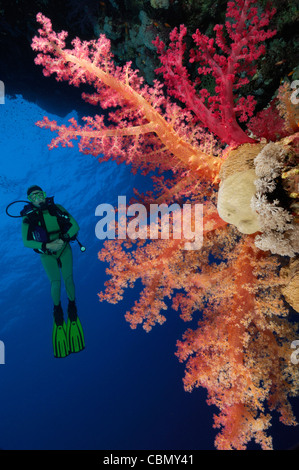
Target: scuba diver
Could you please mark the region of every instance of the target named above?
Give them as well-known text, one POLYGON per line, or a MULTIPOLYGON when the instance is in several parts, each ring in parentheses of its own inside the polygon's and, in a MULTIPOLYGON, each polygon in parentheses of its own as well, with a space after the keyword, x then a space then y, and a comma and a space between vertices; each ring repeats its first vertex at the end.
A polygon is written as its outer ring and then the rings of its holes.
MULTIPOLYGON (((79 230, 79 226, 73 217, 60 205, 54 203, 53 197, 47 197, 44 191, 36 184, 27 189, 27 197, 30 202, 20 213, 23 218, 22 225, 22 236, 24 245, 40 254, 42 264, 51 283, 51 295, 54 305, 54 322, 52 335, 54 356, 58 358, 66 357, 71 353, 83 350, 85 346, 84 336, 82 326, 78 316, 75 300, 75 287, 73 279, 73 262, 70 241, 74 240, 79 230), (68 298, 68 315, 67 324, 65 322, 60 299, 61 285, 61 274, 64 282, 68 298)), ((84 247, 78 242, 83 252, 84 247)))

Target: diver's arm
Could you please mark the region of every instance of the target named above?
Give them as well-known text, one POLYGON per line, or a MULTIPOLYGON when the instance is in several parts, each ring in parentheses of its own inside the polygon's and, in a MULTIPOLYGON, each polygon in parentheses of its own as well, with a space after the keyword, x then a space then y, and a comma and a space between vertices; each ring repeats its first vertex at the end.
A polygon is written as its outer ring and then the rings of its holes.
POLYGON ((51 242, 46 243, 33 240, 28 240, 28 236, 29 224, 23 221, 22 226, 22 237, 24 245, 24 246, 32 249, 36 249, 41 250, 46 253, 49 249, 49 253, 54 251, 54 252, 58 251, 62 248, 63 244, 64 243, 60 240, 55 240, 51 242))
POLYGON ((58 204, 57 203, 57 207, 62 211, 67 214, 70 220, 71 226, 67 232, 62 235, 68 235, 70 239, 71 238, 77 234, 80 228, 77 222, 76 221, 68 211, 62 206, 58 204))
POLYGON ((43 249, 43 243, 38 241, 32 240, 28 240, 28 236, 29 224, 23 221, 22 226, 22 237, 24 245, 24 246, 33 249, 43 249))

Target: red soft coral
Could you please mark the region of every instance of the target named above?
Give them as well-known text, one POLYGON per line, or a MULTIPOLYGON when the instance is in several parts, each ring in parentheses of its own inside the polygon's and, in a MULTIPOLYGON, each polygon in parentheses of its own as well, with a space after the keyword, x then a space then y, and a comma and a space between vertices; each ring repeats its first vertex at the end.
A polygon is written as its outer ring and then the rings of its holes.
POLYGON ((184 40, 186 33, 186 28, 182 25, 179 31, 175 27, 170 36, 170 44, 167 50, 164 43, 157 38, 156 44, 162 65, 157 71, 162 73, 169 93, 184 103, 189 109, 193 111, 199 121, 223 141, 229 144, 240 144, 248 142, 255 142, 243 130, 237 122, 237 117, 242 123, 254 114, 255 102, 253 96, 239 97, 236 92, 249 81, 256 71, 255 61, 265 52, 265 46, 261 43, 276 34, 276 31, 270 31, 265 29, 276 10, 267 10, 260 15, 254 6, 255 0, 238 0, 234 2, 228 2, 225 27, 230 43, 226 40, 223 25, 215 25, 216 36, 215 40, 208 37, 197 30, 193 36, 197 49, 190 49, 190 62, 196 62, 198 75, 210 74, 214 77, 216 85, 214 95, 205 89, 197 90, 200 80, 198 76, 196 83, 192 83, 187 68, 183 64, 186 47, 184 40))

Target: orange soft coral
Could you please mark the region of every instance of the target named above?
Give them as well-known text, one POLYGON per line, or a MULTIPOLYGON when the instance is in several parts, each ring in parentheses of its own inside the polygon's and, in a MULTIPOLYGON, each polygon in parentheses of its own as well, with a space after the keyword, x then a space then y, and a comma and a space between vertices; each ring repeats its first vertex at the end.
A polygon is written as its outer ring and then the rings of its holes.
POLYGON ((238 148, 237 152, 253 145, 259 146, 239 124, 238 120, 244 122, 253 112, 254 102, 238 95, 240 87, 249 81, 255 69, 254 61, 264 52, 263 41, 275 33, 265 30, 274 12, 269 10, 262 14, 252 0, 236 0, 229 2, 226 26, 231 43, 227 45, 221 25, 216 26, 216 42, 197 32, 194 36, 198 49, 191 57, 200 64, 198 73, 213 73, 217 85, 213 97, 190 82, 186 68, 182 64, 185 47, 183 40, 184 29, 173 31, 170 53, 157 41, 168 91, 183 103, 184 107, 164 96, 161 83, 156 81, 153 87, 147 86, 130 65, 115 67, 110 49, 110 44, 103 34, 97 41, 73 40, 72 49, 66 49, 66 32, 55 34, 49 20, 38 14, 42 27, 33 42, 33 49, 40 51, 35 62, 43 65, 45 76, 55 72, 58 80, 66 80, 78 87, 81 82, 94 86, 95 94, 84 94, 83 99, 104 109, 115 107, 108 115, 109 125, 105 124, 103 115, 84 118, 85 125, 81 126, 72 118, 69 127, 45 119, 38 125, 58 132, 50 147, 64 145, 73 146, 72 140, 80 140, 79 147, 82 152, 96 156, 103 153, 102 160, 112 159, 130 164, 135 173, 139 168, 145 173, 155 170, 153 193, 135 196, 145 204, 175 201, 192 205, 203 204, 203 219, 204 242, 201 250, 185 250, 185 239, 153 240, 110 240, 99 254, 100 259, 109 263, 106 291, 99 294, 100 299, 115 303, 122 299, 123 291, 140 279, 144 287, 139 299, 126 317, 134 329, 141 323, 147 332, 156 324, 165 322, 167 309, 166 299, 172 299, 172 309, 179 311, 183 320, 188 321, 195 317, 199 321, 197 330, 188 329, 178 345, 177 355, 181 361, 187 361, 184 382, 187 391, 202 385, 208 390, 208 402, 217 406, 221 412, 215 418, 215 426, 222 428, 214 443, 220 449, 243 449, 252 438, 265 449, 271 448, 271 439, 266 435, 271 419, 264 409, 277 410, 285 424, 295 425, 288 398, 298 392, 298 369, 290 361, 290 344, 296 336, 296 328, 286 320, 287 309, 279 289, 284 280, 279 277, 280 257, 256 248, 253 235, 243 236, 220 218, 216 208, 220 166, 233 149, 221 150, 224 142, 238 148))

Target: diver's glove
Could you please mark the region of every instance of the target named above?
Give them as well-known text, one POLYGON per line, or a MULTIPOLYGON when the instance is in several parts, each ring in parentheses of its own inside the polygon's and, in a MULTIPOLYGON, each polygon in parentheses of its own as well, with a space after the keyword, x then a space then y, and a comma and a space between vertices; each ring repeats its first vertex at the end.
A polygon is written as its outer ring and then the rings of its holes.
POLYGON ((60 234, 59 238, 65 242, 68 243, 70 240, 70 235, 67 233, 63 234, 60 234))
POLYGON ((50 249, 49 251, 46 247, 47 243, 45 242, 43 242, 42 245, 41 249, 43 252, 43 254, 51 254, 50 249))

